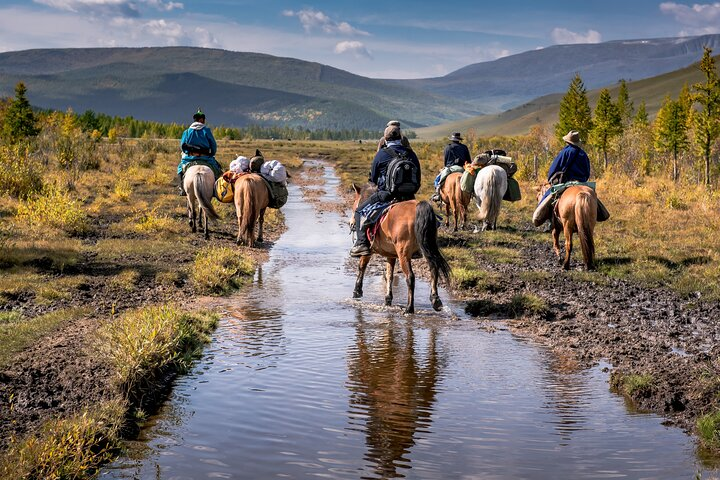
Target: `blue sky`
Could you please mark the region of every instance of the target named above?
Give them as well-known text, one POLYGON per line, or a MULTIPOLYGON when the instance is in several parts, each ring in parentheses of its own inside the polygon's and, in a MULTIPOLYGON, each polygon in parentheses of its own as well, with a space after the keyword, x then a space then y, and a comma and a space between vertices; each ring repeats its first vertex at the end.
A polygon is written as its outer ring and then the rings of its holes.
POLYGON ((706 3, 667 2, 643 0, 609 0, 541 1, 495 0, 491 2, 466 0, 450 2, 430 1, 373 1, 310 0, 306 2, 239 0, 0 0, 0 52, 36 48, 186 45, 265 53, 320 62, 358 74, 376 78, 416 78, 440 76, 467 65, 556 44, 573 43, 595 43, 603 41, 720 33, 720 2, 706 3))

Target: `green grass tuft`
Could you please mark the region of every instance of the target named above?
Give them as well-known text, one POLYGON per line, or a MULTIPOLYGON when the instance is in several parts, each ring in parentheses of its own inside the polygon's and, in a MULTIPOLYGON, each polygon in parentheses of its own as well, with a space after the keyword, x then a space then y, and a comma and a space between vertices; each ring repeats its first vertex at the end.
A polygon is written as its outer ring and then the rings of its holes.
POLYGON ((720 448, 720 410, 700 416, 697 420, 696 423, 698 434, 703 444, 708 447, 716 449, 720 448))
POLYGON ((528 293, 517 294, 512 297, 509 307, 510 312, 514 318, 522 316, 537 316, 544 317, 550 313, 549 307, 544 299, 534 294, 528 293))
POLYGON ((190 273, 190 277, 196 292, 203 294, 220 295, 225 294, 240 286, 254 275, 255 267, 252 261, 236 249, 227 247, 206 247, 197 254, 190 273))

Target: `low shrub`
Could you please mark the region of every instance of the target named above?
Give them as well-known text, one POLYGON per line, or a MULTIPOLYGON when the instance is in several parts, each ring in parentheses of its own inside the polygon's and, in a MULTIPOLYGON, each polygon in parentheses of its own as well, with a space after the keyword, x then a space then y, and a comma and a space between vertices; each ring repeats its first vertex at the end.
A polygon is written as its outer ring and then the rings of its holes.
POLYGON ((198 293, 215 295, 224 294, 239 286, 254 275, 255 268, 253 262, 236 249, 225 247, 209 247, 200 251, 196 256, 190 275, 194 288, 198 293))
POLYGON ((55 187, 46 187, 42 194, 34 196, 20 202, 16 215, 17 222, 26 224, 32 229, 40 231, 49 227, 59 229, 71 235, 77 235, 85 233, 90 229, 89 222, 80 202, 71 198, 70 194, 55 187))
POLYGON ((29 147, 20 144, 9 146, 0 146, 0 194, 7 194, 17 198, 23 198, 40 192, 43 188, 42 175, 43 170, 33 158, 30 153, 29 147))

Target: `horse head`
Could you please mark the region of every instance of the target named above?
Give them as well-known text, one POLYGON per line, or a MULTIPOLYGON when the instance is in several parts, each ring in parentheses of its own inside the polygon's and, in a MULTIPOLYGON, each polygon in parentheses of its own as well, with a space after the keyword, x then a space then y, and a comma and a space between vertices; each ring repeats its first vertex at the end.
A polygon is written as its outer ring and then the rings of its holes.
POLYGON ((359 204, 366 200, 371 195, 377 191, 377 186, 373 183, 369 182, 365 184, 360 186, 354 183, 352 185, 355 195, 351 212, 349 224, 352 230, 354 227, 354 217, 353 212, 358 208, 359 204))

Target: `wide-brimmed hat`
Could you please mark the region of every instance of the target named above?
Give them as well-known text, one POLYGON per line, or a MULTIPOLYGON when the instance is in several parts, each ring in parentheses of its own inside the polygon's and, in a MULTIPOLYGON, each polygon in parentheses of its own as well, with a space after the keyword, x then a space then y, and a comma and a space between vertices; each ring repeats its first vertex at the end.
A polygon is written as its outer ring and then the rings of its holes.
POLYGON ((572 130, 571 130, 563 137, 562 138, 565 142, 573 145, 578 146, 581 142, 580 138, 580 134, 578 131, 572 130))
POLYGON ((384 131, 384 137, 387 141, 400 140, 402 136, 401 131, 399 127, 392 125, 394 126, 388 126, 384 131))
POLYGON ((458 141, 458 142, 462 140, 462 137, 460 132, 455 132, 448 138, 452 141, 458 141))

